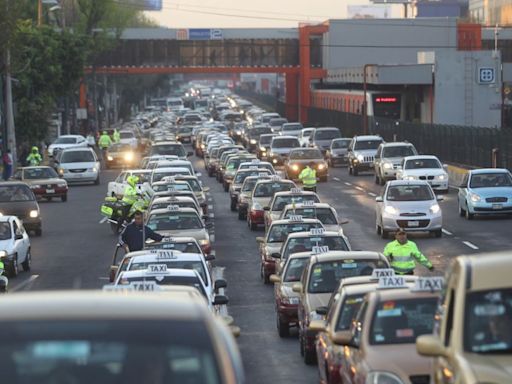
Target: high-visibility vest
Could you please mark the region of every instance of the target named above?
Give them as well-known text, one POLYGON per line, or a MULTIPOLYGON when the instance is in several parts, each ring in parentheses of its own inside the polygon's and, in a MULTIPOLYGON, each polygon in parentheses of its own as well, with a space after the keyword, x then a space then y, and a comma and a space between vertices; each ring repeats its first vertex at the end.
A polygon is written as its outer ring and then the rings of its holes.
POLYGON ((301 173, 300 172, 299 179, 303 181, 304 186, 313 187, 311 186, 316 186, 316 171, 308 166, 308 167, 304 168, 301 173))
POLYGON ((396 239, 386 245, 383 253, 390 261, 391 267, 399 274, 403 274, 413 272, 416 266, 416 261, 428 268, 432 267, 431 263, 418 249, 415 243, 411 241, 408 241, 404 244, 400 244, 396 239))
POLYGON ((109 136, 107 135, 101 135, 98 142, 99 147, 104 148, 108 148, 112 143, 112 142, 109 136))

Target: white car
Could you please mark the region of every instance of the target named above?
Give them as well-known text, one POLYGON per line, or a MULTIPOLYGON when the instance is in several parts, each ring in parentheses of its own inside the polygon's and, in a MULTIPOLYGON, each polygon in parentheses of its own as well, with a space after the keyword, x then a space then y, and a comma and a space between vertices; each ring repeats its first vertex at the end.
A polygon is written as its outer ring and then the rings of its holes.
POLYGON ((142 184, 148 180, 151 176, 153 170, 145 169, 139 169, 135 170, 129 170, 121 172, 115 180, 108 183, 107 196, 116 196, 120 198, 124 195, 124 191, 127 186, 127 177, 134 175, 139 177, 139 184, 142 184))
POLYGON ((290 122, 282 125, 282 128, 280 134, 282 135, 286 135, 299 137, 302 132, 303 128, 302 124, 298 122, 290 122))
POLYGON ((303 128, 298 136, 301 147, 309 147, 310 145, 310 139, 314 134, 316 128, 310 127, 308 128, 303 128))
POLYGON ((387 238, 389 232, 403 228, 410 232, 428 232, 432 233, 437 237, 442 237, 442 212, 438 202, 443 200, 442 196, 436 197, 431 187, 426 181, 420 180, 409 181, 401 180, 394 180, 386 183, 384 193, 376 198, 376 231, 383 238, 387 238))
POLYGON ((120 143, 130 145, 135 150, 138 146, 138 141, 136 136, 134 132, 130 130, 122 130, 119 132, 120 136, 120 143))
POLYGON ((29 237, 21 221, 15 216, 0 216, 0 259, 4 264, 5 270, 10 277, 14 277, 17 276, 20 263, 24 271, 29 271, 31 264, 30 241, 29 237))
POLYGON ((91 148, 85 147, 87 148, 76 148, 66 149, 60 152, 55 161, 57 166, 57 170, 60 176, 64 178, 68 183, 73 182, 94 182, 95 185, 99 185, 100 181, 100 163, 95 152, 91 148))
POLYGON ((84 136, 78 135, 62 135, 56 139, 53 143, 49 145, 47 150, 49 157, 53 157, 57 151, 70 148, 84 148, 88 147, 88 142, 84 136))
POLYGON ((426 180, 431 186, 434 191, 439 191, 447 194, 449 190, 449 175, 439 160, 436 156, 427 156, 421 155, 419 156, 409 156, 404 158, 402 164, 401 169, 398 170, 396 176, 398 180, 426 180))

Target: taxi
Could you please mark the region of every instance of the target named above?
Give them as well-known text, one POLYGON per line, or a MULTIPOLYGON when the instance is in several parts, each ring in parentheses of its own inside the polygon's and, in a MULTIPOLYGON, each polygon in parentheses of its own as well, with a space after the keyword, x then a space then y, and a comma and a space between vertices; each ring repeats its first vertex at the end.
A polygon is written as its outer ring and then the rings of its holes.
POLYGON ((181 208, 172 206, 166 209, 153 210, 148 216, 146 224, 149 228, 163 236, 177 237, 182 236, 192 237, 196 239, 200 245, 203 253, 208 254, 211 252, 211 245, 208 231, 209 225, 205 225, 200 215, 193 208, 181 208))
POLYGON ((276 256, 277 258, 279 255, 279 263, 276 263, 276 271, 278 274, 290 256, 295 253, 304 252, 314 252, 317 254, 333 251, 350 251, 351 247, 349 241, 342 233, 329 231, 322 228, 313 228, 307 232, 298 232, 289 234, 286 240, 276 256))
POLYGON ((124 382, 147 383, 150 376, 158 383, 170 382, 183 383, 206 382, 212 384, 235 384, 244 382, 243 366, 237 346, 229 329, 221 318, 212 314, 202 299, 179 292, 160 292, 156 294, 126 292, 78 291, 34 292, 5 295, 0 302, 0 319, 3 356, 0 362, 3 383, 43 383, 47 382, 90 383, 100 384, 124 382))
MULTIPOLYGON (((222 183, 227 164, 229 160, 236 157, 245 156, 251 156, 245 149, 233 149, 222 154, 216 166, 216 178, 218 182, 222 183)), ((235 166, 233 163, 231 170, 236 170, 235 166)), ((247 159, 242 161, 248 161, 247 159)))
POLYGON ((261 262, 260 274, 265 284, 270 283, 269 276, 276 272, 276 264, 278 261, 280 256, 279 251, 286 240, 288 235, 292 233, 309 231, 313 228, 323 228, 321 222, 316 219, 304 219, 299 216, 293 216, 285 220, 278 220, 274 221, 267 232, 265 237, 257 237, 256 240, 259 245, 259 250, 261 262))
POLYGON ((185 196, 173 196, 169 197, 159 197, 153 200, 149 206, 148 213, 155 209, 161 209, 169 207, 170 205, 174 205, 185 208, 186 207, 195 209, 198 213, 202 214, 202 211, 198 204, 197 200, 191 197, 185 196))
POLYGON ((306 218, 318 218, 322 223, 326 231, 339 232, 339 231, 343 232, 341 226, 341 222, 335 209, 330 205, 326 203, 316 203, 313 201, 307 201, 297 204, 289 204, 285 206, 279 218, 284 219, 292 215, 300 215, 306 218))
POLYGON ((249 201, 252 197, 254 188, 259 180, 265 180, 271 178, 266 174, 262 174, 257 176, 250 176, 245 179, 240 189, 240 193, 238 195, 236 206, 238 213, 238 219, 241 220, 247 219, 247 215, 249 203, 249 201))
POLYGON ((419 277, 412 288, 403 276, 380 277, 378 289, 367 294, 364 299, 350 329, 346 331, 340 331, 334 339, 336 343, 345 346, 340 371, 341 383, 384 382, 400 384, 407 383, 430 383, 431 360, 421 356, 416 352, 416 337, 433 332, 435 312, 438 307, 439 291, 442 287, 443 277, 419 277))
POLYGON ((240 164, 238 170, 241 170, 253 167, 253 166, 257 166, 259 168, 263 168, 269 170, 272 174, 276 174, 276 172, 273 166, 270 162, 262 161, 259 159, 253 159, 252 161, 248 162, 244 162, 240 164))
POLYGON ((235 175, 231 183, 229 188, 230 202, 230 211, 236 211, 237 207, 238 198, 243 183, 247 177, 252 176, 258 176, 262 178, 272 175, 270 171, 266 169, 255 166, 250 168, 246 168, 242 170, 238 170, 235 175))
POLYGON ((300 295, 298 311, 300 350, 306 364, 313 364, 316 358, 315 343, 317 332, 309 327, 311 320, 322 320, 324 316, 317 313, 317 308, 326 306, 332 294, 337 288, 340 280, 350 277, 365 275, 371 275, 374 268, 389 268, 389 264, 385 256, 380 253, 363 251, 331 251, 312 256, 305 268, 300 282, 293 285, 292 290, 300 295))
POLYGON ((251 161, 252 159, 256 159, 255 155, 245 154, 239 154, 228 159, 226 163, 225 167, 221 172, 223 173, 222 178, 222 182, 225 193, 229 191, 230 184, 231 184, 238 170, 239 165, 244 162, 251 161))
POLYGON ((299 294, 293 291, 292 287, 294 283, 299 282, 305 266, 312 254, 311 252, 303 252, 290 255, 283 267, 280 274, 272 274, 269 279, 274 285, 274 292, 277 321, 277 330, 280 337, 288 337, 290 333, 290 327, 298 325, 298 318, 297 313, 299 301, 299 294))
POLYGON ((504 252, 481 254, 474 256, 463 256, 456 258, 446 274, 446 282, 441 299, 441 310, 436 316, 435 334, 420 336, 416 341, 417 351, 422 355, 434 358, 431 373, 432 383, 456 383, 473 384, 482 383, 507 384, 511 382, 512 370, 512 284, 510 273, 512 269, 512 259, 509 251, 504 252))
POLYGON ((320 200, 315 192, 308 191, 304 191, 299 188, 293 188, 286 192, 278 192, 274 194, 273 198, 268 206, 263 207, 265 212, 264 217, 264 222, 266 230, 270 226, 273 220, 277 220, 280 216, 282 211, 286 205, 291 204, 297 204, 301 203, 305 201, 313 201, 319 204, 320 200))
POLYGON ((264 208, 268 206, 276 193, 289 191, 297 187, 292 181, 283 179, 276 175, 267 180, 260 180, 254 187, 251 198, 248 198, 247 205, 249 210, 246 216, 248 227, 252 230, 256 230, 258 226, 264 224, 264 215, 265 213, 264 208))
POLYGON ((174 178, 177 181, 183 181, 187 182, 190 186, 196 197, 198 202, 203 210, 203 214, 208 214, 208 205, 206 195, 211 189, 208 187, 203 187, 202 183, 199 180, 196 173, 196 176, 183 175, 179 175, 174 178))

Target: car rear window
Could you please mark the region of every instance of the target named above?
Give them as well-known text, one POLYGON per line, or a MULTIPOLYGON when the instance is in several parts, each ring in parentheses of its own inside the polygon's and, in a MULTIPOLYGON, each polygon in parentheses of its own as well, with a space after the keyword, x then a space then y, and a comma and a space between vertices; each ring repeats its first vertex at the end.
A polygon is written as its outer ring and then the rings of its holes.
POLYGON ((150 216, 147 224, 149 228, 155 231, 187 230, 194 229, 202 229, 203 225, 196 212, 170 212, 168 213, 154 214, 150 216))
POLYGON ((276 192, 282 192, 291 190, 294 186, 294 183, 284 182, 271 182, 269 183, 262 183, 256 186, 254 192, 254 197, 269 197, 273 196, 276 192))
POLYGON ((308 231, 312 228, 316 228, 321 226, 314 223, 302 223, 299 222, 295 223, 279 224, 271 226, 267 239, 268 243, 282 242, 286 241, 287 236, 291 233, 302 232, 308 231))
POLYGON ((291 152, 289 156, 290 160, 297 159, 312 159, 323 160, 323 156, 321 152, 317 149, 302 149, 300 150, 295 150, 291 152))
POLYGON ((326 130, 317 129, 315 132, 314 138, 317 140, 329 140, 341 137, 341 133, 338 129, 334 129, 326 130))
POLYGON ((294 203, 298 204, 307 201, 312 201, 318 203, 320 202, 318 197, 315 193, 310 195, 297 195, 279 196, 275 198, 271 211, 282 211, 286 205, 294 203))
POLYGON ((90 151, 67 151, 62 154, 62 155, 60 159, 60 163, 69 163, 90 162, 94 162, 96 161, 92 152, 90 151))
POLYGON ((284 138, 282 139, 274 139, 272 142, 272 148, 295 148, 300 147, 300 144, 297 138, 284 138))
POLYGON ((285 261, 291 253, 295 253, 312 251, 313 247, 318 246, 327 246, 330 251, 336 250, 341 251, 348 251, 349 249, 347 244, 342 236, 310 236, 308 237, 292 238, 287 241, 286 247, 283 251, 282 257, 285 261))

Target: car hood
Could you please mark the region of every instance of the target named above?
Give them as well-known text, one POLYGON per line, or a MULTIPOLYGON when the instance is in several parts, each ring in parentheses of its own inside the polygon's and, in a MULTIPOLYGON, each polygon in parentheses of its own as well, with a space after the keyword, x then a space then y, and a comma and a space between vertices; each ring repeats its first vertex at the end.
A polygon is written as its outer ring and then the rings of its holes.
POLYGON ((289 159, 289 164, 295 164, 306 165, 312 162, 316 164, 323 164, 325 160, 321 159, 289 159))
POLYGON ((292 290, 293 285, 299 282, 283 282, 280 284, 280 288, 282 296, 291 297, 300 297, 300 294, 297 293, 292 290))
POLYGON ((97 165, 96 162, 78 162, 76 163, 65 163, 59 164, 59 167, 65 169, 85 169, 83 168, 89 169, 96 166, 97 165))
POLYGON ((434 176, 444 175, 447 173, 442 169, 438 168, 434 168, 428 169, 429 168, 424 168, 422 169, 412 169, 402 170, 402 175, 414 176, 418 177, 419 176, 423 176, 427 175, 434 176))
POLYGON ((386 162, 391 163, 394 165, 400 165, 403 159, 403 157, 392 157, 390 158, 382 158, 382 162, 386 162))
POLYGON ((5 216, 8 215, 12 215, 20 217, 24 217, 28 215, 29 211, 39 209, 37 202, 34 200, 30 201, 12 202, 0 202, 0 213, 5 216))
POLYGON ((0 240, 0 250, 5 251, 7 251, 9 254, 13 247, 13 240, 11 239, 7 239, 9 240, 0 240))
POLYGON ((335 149, 331 149, 331 153, 338 154, 346 154, 348 152, 347 148, 333 148, 335 149))
POLYGON ((430 208, 435 202, 435 200, 428 200, 430 201, 398 202, 393 202, 387 201, 386 204, 393 207, 399 211, 399 213, 407 212, 409 213, 424 212, 428 213, 430 208))
POLYGON ((409 377, 415 375, 429 375, 431 371, 432 359, 421 356, 417 353, 415 344, 397 344, 395 345, 381 345, 383 346, 372 345, 371 348, 365 348, 366 354, 366 360, 371 371, 388 371, 396 374, 405 382, 409 382, 409 377))
POLYGON ((491 187, 489 188, 480 188, 470 189, 472 193, 474 193, 484 198, 495 197, 507 197, 510 201, 512 198, 512 187, 491 187))
POLYGON ((35 185, 54 184, 63 184, 66 182, 62 179, 58 178, 53 178, 49 179, 33 179, 28 180, 26 179, 22 181, 26 183, 29 185, 35 185))
POLYGON ((466 369, 471 369, 477 378, 476 382, 495 383, 510 383, 510 379, 512 376, 512 367, 510 354, 506 355, 495 354, 491 355, 473 354, 468 353, 464 355, 467 365, 466 369))
POLYGON ((163 236, 168 237, 192 237, 198 241, 201 240, 209 240, 209 236, 207 232, 203 229, 198 230, 192 229, 190 230, 182 230, 160 231, 155 231, 158 233, 163 236))

